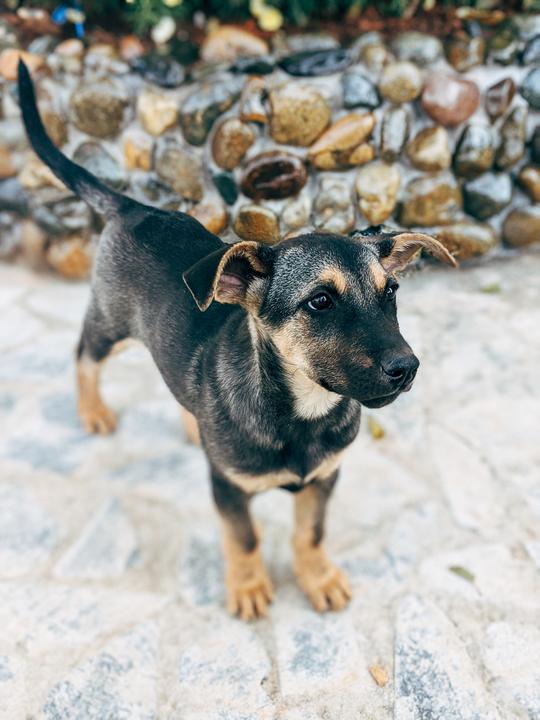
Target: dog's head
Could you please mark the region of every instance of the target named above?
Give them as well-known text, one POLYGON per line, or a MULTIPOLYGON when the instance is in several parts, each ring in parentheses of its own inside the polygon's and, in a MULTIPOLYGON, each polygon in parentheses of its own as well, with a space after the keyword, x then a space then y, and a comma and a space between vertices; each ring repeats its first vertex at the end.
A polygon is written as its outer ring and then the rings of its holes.
POLYGON ((223 248, 204 258, 184 274, 184 279, 200 310, 206 310, 213 301, 239 304, 249 313, 258 332, 273 343, 281 357, 285 370, 294 376, 299 373, 313 383, 336 395, 353 398, 370 408, 385 406, 411 387, 419 362, 400 332, 397 319, 396 296, 398 285, 396 276, 422 248, 449 265, 457 264, 444 246, 428 235, 410 232, 392 232, 369 236, 351 237, 313 234, 300 236, 271 247, 245 241, 223 248))

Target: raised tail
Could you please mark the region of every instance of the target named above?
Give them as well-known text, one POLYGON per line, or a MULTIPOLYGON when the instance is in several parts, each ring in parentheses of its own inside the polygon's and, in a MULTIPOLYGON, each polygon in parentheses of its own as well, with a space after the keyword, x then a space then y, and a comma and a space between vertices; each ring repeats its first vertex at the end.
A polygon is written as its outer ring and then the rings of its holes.
POLYGON ((19 100, 26 132, 32 147, 41 160, 46 164, 63 183, 98 213, 108 217, 116 214, 121 206, 128 202, 128 198, 110 189, 92 174, 66 157, 53 143, 47 134, 43 125, 36 102, 34 87, 27 66, 23 61, 19 59, 18 72, 18 80, 19 100))

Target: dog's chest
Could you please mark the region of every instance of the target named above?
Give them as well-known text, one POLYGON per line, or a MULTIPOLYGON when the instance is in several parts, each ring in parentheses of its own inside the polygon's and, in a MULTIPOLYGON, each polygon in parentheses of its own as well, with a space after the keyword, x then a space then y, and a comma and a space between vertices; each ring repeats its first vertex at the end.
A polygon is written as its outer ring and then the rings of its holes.
POLYGON ((316 479, 323 480, 329 477, 339 468, 344 450, 329 453, 317 462, 309 463, 303 467, 297 463, 291 462, 284 466, 265 472, 251 472, 239 471, 233 468, 226 468, 225 473, 229 480, 246 492, 251 493, 261 492, 269 489, 286 485, 305 485, 316 479))

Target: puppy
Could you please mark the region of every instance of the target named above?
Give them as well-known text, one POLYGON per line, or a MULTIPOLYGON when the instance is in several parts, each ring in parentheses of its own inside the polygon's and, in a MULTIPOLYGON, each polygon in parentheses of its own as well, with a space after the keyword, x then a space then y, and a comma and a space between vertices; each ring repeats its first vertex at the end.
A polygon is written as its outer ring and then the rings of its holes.
POLYGON ((227 245, 188 215, 145 206, 113 191, 62 154, 46 135, 37 109, 32 82, 25 64, 19 63, 19 95, 25 127, 34 151, 66 185, 106 219, 93 271, 91 296, 77 352, 79 415, 86 430, 105 434, 115 429, 115 417, 100 395, 99 380, 101 365, 117 344, 131 337, 144 342, 175 399, 192 415, 191 432, 198 432, 209 463, 213 495, 223 526, 228 609, 246 620, 265 615, 272 596, 271 584, 261 559, 259 538, 248 509, 253 494, 278 486, 295 494, 294 569, 300 585, 318 611, 343 609, 352 595, 346 575, 329 560, 323 545, 326 506, 337 479, 342 455, 358 433, 362 405, 379 409, 411 388, 419 362, 399 331, 396 315, 397 274, 422 247, 444 262, 456 264, 441 243, 427 235, 410 232, 376 233, 351 237, 311 233, 268 247, 251 241, 227 245))

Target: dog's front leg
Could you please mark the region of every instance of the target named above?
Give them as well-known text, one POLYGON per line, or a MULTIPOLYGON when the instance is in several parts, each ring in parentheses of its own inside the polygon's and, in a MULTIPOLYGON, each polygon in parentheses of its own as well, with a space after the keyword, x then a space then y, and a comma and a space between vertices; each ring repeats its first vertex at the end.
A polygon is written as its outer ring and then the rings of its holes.
POLYGON ((269 604, 272 598, 272 587, 262 561, 258 537, 252 522, 249 511, 250 496, 215 472, 212 472, 212 485, 214 498, 223 523, 223 533, 225 564, 225 576, 229 611, 245 620, 249 620, 266 615, 269 604))
POLYGON ((324 527, 327 502, 337 479, 337 471, 326 480, 316 480, 295 495, 295 530, 293 538, 294 556, 294 570, 300 586, 309 598, 315 609, 321 612, 329 610, 341 610, 347 605, 351 597, 350 584, 345 574, 329 560, 323 545, 324 527))

